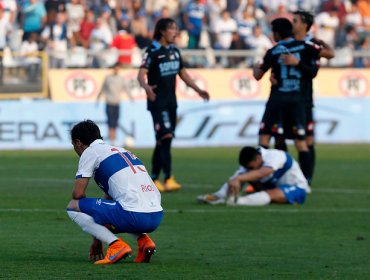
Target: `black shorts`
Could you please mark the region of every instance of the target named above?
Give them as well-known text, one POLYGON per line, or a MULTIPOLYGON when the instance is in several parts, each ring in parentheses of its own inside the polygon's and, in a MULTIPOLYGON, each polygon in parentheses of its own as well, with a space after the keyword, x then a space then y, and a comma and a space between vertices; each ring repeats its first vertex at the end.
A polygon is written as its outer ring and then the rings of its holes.
POLYGON ((167 107, 169 108, 157 109, 151 109, 150 111, 152 116, 155 134, 156 140, 160 140, 163 136, 169 133, 171 133, 174 138, 175 134, 175 130, 177 121, 177 108, 175 107, 167 107))
POLYGON ((119 105, 111 105, 107 104, 106 106, 106 110, 108 126, 110 128, 117 128, 118 124, 119 114, 119 109, 120 109, 119 105))
POLYGON ((301 101, 273 100, 269 100, 266 105, 265 111, 260 125, 259 135, 265 134, 275 136, 283 136, 287 138, 303 140, 306 138, 306 129, 305 106, 301 101))

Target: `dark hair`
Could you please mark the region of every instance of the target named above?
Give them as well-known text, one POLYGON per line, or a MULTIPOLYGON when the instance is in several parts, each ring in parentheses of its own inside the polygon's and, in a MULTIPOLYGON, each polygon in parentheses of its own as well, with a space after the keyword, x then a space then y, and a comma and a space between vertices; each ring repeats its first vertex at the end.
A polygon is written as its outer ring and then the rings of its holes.
POLYGON ((278 35, 282 38, 280 39, 285 39, 292 36, 292 32, 293 28, 292 24, 288 19, 284 18, 276 18, 271 22, 272 30, 275 33, 280 34, 278 35))
POLYGON ((158 20, 155 26, 153 37, 154 39, 158 41, 159 40, 162 38, 162 32, 167 30, 172 24, 176 24, 175 20, 174 20, 170 18, 162 18, 158 20))
POLYGON ((88 145, 89 145, 93 142, 98 139, 103 139, 101 135, 99 127, 92 121, 90 120, 85 120, 73 126, 72 130, 71 131, 71 137, 72 141, 80 140, 83 144, 88 145))
POLYGON ((298 11, 296 11, 292 14, 299 16, 302 22, 306 24, 307 25, 306 30, 308 32, 313 24, 314 20, 314 16, 309 12, 301 10, 298 11))
POLYGON ((242 148, 239 154, 239 164, 244 167, 245 167, 251 162, 256 159, 256 157, 259 153, 257 149, 253 147, 247 146, 242 148))

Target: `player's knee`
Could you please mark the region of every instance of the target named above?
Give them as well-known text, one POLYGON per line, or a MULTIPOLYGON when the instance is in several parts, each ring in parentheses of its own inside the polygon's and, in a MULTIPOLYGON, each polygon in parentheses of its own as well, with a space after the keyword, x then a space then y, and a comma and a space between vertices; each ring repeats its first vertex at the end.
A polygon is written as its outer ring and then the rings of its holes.
POLYGON ((67 206, 67 210, 80 211, 79 206, 79 201, 74 199, 72 199, 68 204, 67 206))

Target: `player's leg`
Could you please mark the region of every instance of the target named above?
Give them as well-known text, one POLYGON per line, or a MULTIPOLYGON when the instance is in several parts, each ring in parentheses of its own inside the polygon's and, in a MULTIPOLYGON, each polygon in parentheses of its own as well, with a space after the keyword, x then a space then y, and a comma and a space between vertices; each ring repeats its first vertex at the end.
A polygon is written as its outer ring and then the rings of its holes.
POLYGON ((292 106, 290 108, 294 121, 294 125, 293 130, 295 147, 296 147, 298 154, 298 160, 303 173, 307 180, 309 180, 312 173, 312 160, 311 155, 308 148, 306 140, 306 124, 305 105, 300 102, 292 103, 292 106))
MULTIPOLYGON (((227 201, 226 200, 228 193, 228 184, 226 181, 216 192, 197 196, 197 201, 201 203, 211 204, 212 205, 223 204, 227 201)), ((246 172, 246 170, 244 167, 240 166, 236 171, 230 178, 237 176, 246 172)))
POLYGON ((152 166, 151 177, 153 181, 157 188, 160 192, 164 192, 165 190, 164 186, 162 184, 159 179, 159 176, 162 169, 162 164, 161 151, 162 147, 160 139, 162 135, 161 134, 161 127, 162 125, 160 115, 160 111, 156 110, 151 110, 150 112, 152 116, 153 122, 154 131, 155 133, 156 143, 152 156, 152 166))
POLYGON ((105 242, 109 245, 105 259, 95 262, 97 264, 112 264, 130 255, 132 251, 129 245, 127 244, 121 239, 116 236, 108 229, 102 225, 105 223, 99 223, 99 209, 95 207, 99 204, 99 200, 101 203, 101 199, 89 199, 86 198, 78 200, 71 200, 67 207, 67 212, 70 218, 77 224, 82 228, 82 230, 88 233, 99 240, 105 242))
POLYGON ((306 142, 311 156, 311 169, 310 167, 311 174, 309 174, 309 184, 313 183, 312 182, 314 172, 316 156, 315 150, 314 133, 315 124, 314 120, 313 111, 313 106, 311 103, 310 105, 306 107, 307 128, 306 130, 307 132, 306 142))
POLYGON ((162 160, 162 164, 164 176, 164 186, 167 191, 175 191, 180 189, 181 185, 177 182, 172 174, 172 158, 171 151, 172 139, 174 138, 177 119, 177 111, 176 107, 169 107, 165 110, 163 110, 161 116, 164 129, 163 130, 163 136, 161 140, 162 144, 162 154, 161 152, 162 160))
POLYGON ((113 105, 107 104, 106 109, 107 119, 109 131, 109 136, 110 144, 116 146, 118 145, 117 141, 116 130, 118 125, 119 115, 119 105, 113 105))
POLYGON ((266 148, 269 148, 270 140, 272 135, 274 135, 274 128, 278 122, 278 103, 274 101, 269 100, 266 104, 266 107, 260 124, 259 133, 259 146, 266 148))

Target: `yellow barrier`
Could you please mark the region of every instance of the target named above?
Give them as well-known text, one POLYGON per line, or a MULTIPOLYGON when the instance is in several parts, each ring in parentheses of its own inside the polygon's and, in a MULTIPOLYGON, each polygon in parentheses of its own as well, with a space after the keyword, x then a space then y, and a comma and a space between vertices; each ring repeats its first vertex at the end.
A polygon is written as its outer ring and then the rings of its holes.
MULTIPOLYGON (((200 87, 209 91, 212 100, 267 100, 270 89, 269 73, 264 78, 259 82, 254 80, 251 69, 189 69, 189 73, 200 87)), ((52 100, 62 102, 91 101, 95 101, 100 90, 105 76, 112 71, 108 69, 91 70, 93 69, 75 69, 73 70, 49 70, 49 82, 52 100)), ((353 98, 364 97, 370 97, 370 69, 320 69, 318 76, 314 79, 314 89, 315 97, 336 97, 340 98, 349 97, 353 98)), ((138 69, 122 69, 121 74, 127 81, 133 97, 138 100, 143 100, 146 98, 145 93, 140 87, 136 80, 138 69)), ((177 96, 179 100, 200 100, 197 94, 191 89, 187 88, 180 78, 177 84, 177 96)), ((126 94, 122 94, 122 100, 127 99, 126 94)))

